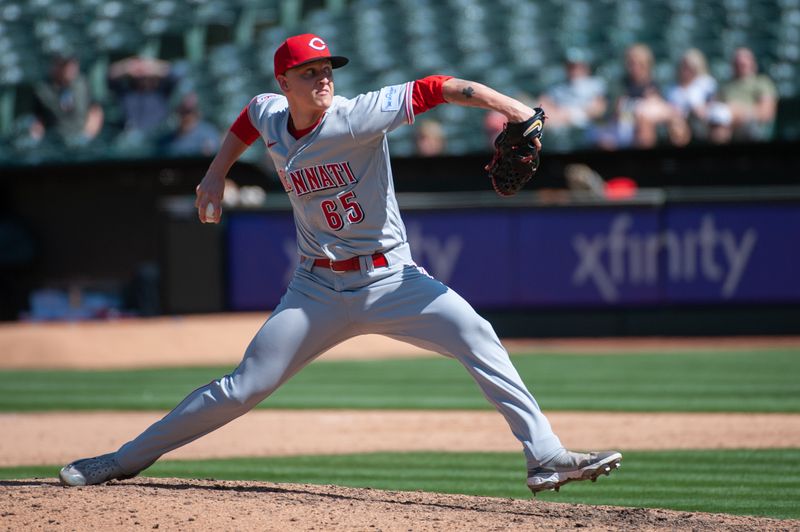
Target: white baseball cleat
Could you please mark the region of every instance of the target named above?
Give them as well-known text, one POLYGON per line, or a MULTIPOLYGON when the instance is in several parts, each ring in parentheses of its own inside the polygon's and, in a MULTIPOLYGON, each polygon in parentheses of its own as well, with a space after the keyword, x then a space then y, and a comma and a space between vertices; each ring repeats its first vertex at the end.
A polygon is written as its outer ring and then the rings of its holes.
POLYGON ((126 474, 120 466, 115 457, 115 453, 109 453, 100 456, 78 460, 67 465, 60 470, 59 477, 62 484, 66 486, 83 486, 99 484, 115 479, 119 480, 133 478, 137 474, 126 474))
POLYGON ((528 472, 527 485, 534 495, 540 491, 551 490, 559 491, 560 487, 568 482, 578 480, 589 480, 596 481, 600 475, 608 475, 615 469, 620 467, 622 457, 621 453, 614 451, 608 451, 584 453, 566 451, 528 472))

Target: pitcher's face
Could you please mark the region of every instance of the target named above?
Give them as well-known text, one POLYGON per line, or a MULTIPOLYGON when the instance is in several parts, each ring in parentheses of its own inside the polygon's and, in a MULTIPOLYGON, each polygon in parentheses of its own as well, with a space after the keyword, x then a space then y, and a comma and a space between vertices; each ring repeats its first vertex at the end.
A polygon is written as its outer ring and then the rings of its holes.
POLYGON ((330 60, 323 59, 303 64, 288 70, 285 74, 278 77, 279 83, 283 92, 292 103, 301 106, 305 109, 327 110, 332 104, 334 93, 334 83, 332 66, 330 60))

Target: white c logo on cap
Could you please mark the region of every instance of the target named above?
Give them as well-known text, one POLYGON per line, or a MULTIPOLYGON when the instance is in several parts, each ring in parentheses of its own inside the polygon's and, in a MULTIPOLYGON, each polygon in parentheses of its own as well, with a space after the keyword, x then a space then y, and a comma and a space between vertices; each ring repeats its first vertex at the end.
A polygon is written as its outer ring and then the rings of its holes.
POLYGON ((322 39, 318 37, 314 37, 309 41, 308 45, 312 48, 320 51, 325 49, 326 48, 326 44, 322 39))

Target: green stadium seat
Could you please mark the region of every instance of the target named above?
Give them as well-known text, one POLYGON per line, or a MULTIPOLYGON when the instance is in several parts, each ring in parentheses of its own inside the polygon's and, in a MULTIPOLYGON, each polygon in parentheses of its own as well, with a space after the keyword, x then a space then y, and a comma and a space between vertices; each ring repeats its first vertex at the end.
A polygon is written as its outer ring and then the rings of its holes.
MULTIPOLYGON (((475 79, 507 92, 537 94, 563 79, 563 53, 573 46, 592 51, 596 72, 612 86, 623 78, 623 51, 636 41, 648 44, 656 54, 656 81, 665 86, 674 82, 676 61, 689 46, 698 47, 706 54, 712 74, 722 82, 730 78, 730 56, 737 45, 753 47, 763 71, 773 77, 783 100, 800 95, 800 0, 603 0, 331 0, 77 0, 0 0, 0 133, 11 130, 17 111, 9 115, 6 91, 41 79, 46 73, 50 52, 76 50, 94 87, 102 94, 108 61, 144 51, 175 62, 186 61, 185 86, 203 93, 202 101, 214 110, 209 117, 224 128, 250 96, 262 91, 277 91, 272 74, 272 54, 280 42, 295 31, 315 31, 331 42, 335 52, 352 58, 349 68, 336 72, 338 92, 347 95, 439 72, 475 79)), ((480 116, 446 111, 440 117, 454 126, 452 150, 475 150, 477 141, 460 133, 480 126, 480 116)), ((566 138, 562 146, 579 146, 582 139, 566 138)), ((409 146, 411 136, 399 137, 399 146, 409 146)), ((792 131, 791 125, 784 125, 777 132, 792 131)))

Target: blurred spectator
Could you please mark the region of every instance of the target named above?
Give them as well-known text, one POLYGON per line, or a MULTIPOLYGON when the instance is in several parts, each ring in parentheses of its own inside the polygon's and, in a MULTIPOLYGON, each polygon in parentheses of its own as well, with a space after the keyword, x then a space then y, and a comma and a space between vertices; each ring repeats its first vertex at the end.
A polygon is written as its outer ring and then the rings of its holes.
POLYGON ((593 122, 604 115, 607 109, 606 86, 605 82, 601 79, 592 75, 588 57, 585 52, 577 49, 572 49, 567 52, 565 60, 566 82, 553 87, 539 98, 540 105, 545 109, 548 118, 547 123, 548 128, 585 130, 590 127, 593 122))
POLYGON ((415 154, 425 157, 437 156, 444 153, 446 141, 441 124, 434 120, 428 119, 420 122, 415 129, 415 154))
POLYGON ((170 97, 177 80, 172 71, 168 62, 156 59, 139 57, 131 57, 111 64, 109 68, 109 86, 116 95, 122 115, 121 120, 124 133, 136 132, 145 135, 150 134, 165 123, 169 115, 170 107, 170 97))
POLYGON ((158 148, 168 155, 175 156, 198 155, 211 155, 215 153, 220 143, 220 132, 215 126, 203 119, 199 105, 197 94, 192 92, 184 95, 176 109, 175 113, 178 121, 176 127, 160 138, 158 142, 158 148))
POLYGON ((46 136, 58 143, 68 146, 81 146, 87 144, 96 137, 103 125, 104 118, 103 109, 93 98, 86 80, 81 74, 79 60, 73 55, 57 55, 52 59, 48 79, 35 85, 34 90, 34 118, 29 130, 30 136, 38 142, 46 136))
POLYGON ((667 93, 667 100, 680 114, 683 120, 673 121, 670 130, 670 138, 673 144, 680 146, 688 144, 692 137, 705 139, 708 135, 703 126, 707 113, 707 107, 717 90, 717 82, 708 72, 706 58, 700 50, 693 48, 686 51, 679 62, 677 70, 677 84, 671 87, 667 93))
POLYGON ((777 90, 772 80, 765 75, 759 74, 755 56, 750 49, 742 47, 734 52, 732 63, 734 78, 722 86, 716 102, 709 107, 708 120, 711 128, 710 133, 712 141, 722 144, 731 140, 769 140, 772 135, 778 101, 777 90))
POLYGON ((607 149, 612 149, 633 146, 641 148, 649 148, 655 146, 658 140, 658 126, 663 125, 674 127, 673 123, 682 120, 681 116, 667 103, 653 79, 652 72, 654 64, 653 54, 649 47, 643 44, 635 44, 627 49, 625 55, 625 68, 626 74, 618 94, 613 111, 612 122, 609 127, 602 131, 598 139, 598 144, 607 149))

